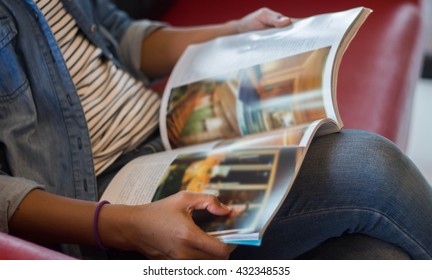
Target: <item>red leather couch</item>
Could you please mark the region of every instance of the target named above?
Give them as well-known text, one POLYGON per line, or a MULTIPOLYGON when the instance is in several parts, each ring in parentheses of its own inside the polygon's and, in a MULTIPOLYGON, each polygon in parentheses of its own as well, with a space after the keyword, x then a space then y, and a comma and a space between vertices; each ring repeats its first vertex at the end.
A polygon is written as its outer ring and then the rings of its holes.
MULTIPOLYGON (((383 135, 396 143, 405 150, 408 137, 414 86, 420 74, 423 50, 422 0, 349 0, 334 0, 330 1, 310 0, 295 1, 291 0, 272 0, 266 1, 252 0, 220 1, 204 0, 119 0, 118 4, 124 7, 129 3, 137 4, 146 2, 146 7, 155 13, 147 11, 146 16, 168 22, 174 25, 191 25, 221 22, 240 17, 264 5, 293 17, 306 17, 314 14, 337 11, 359 6, 369 7, 374 11, 351 44, 343 59, 338 82, 338 98, 339 108, 346 128, 355 128, 368 130, 383 135), (157 7, 148 7, 150 3, 157 7)), ((5 234, 0 233, 0 259, 67 259, 67 256, 5 234)), ((134 16, 139 17, 138 9, 134 9, 134 16)))
POLYGON ((420 74, 423 57, 423 37, 422 10, 424 5, 422 0, 334 0, 330 1, 310 0, 295 1, 291 0, 271 0, 267 1, 253 0, 220 1, 202 0, 173 0, 162 19, 174 25, 189 25, 213 23, 221 22, 240 17, 264 5, 292 17, 305 17, 315 14, 342 10, 360 6, 364 6, 374 10, 349 47, 342 61, 338 83, 338 101, 340 112, 346 128, 362 129, 374 132, 386 137, 398 144, 402 149, 406 149, 408 137, 414 87, 420 74))
POLYGON ((20 239, 4 233, 0 232, 0 260, 36 260, 40 259, 51 260, 53 259, 58 260, 67 260, 74 259, 69 256, 60 253, 27 241, 20 239))

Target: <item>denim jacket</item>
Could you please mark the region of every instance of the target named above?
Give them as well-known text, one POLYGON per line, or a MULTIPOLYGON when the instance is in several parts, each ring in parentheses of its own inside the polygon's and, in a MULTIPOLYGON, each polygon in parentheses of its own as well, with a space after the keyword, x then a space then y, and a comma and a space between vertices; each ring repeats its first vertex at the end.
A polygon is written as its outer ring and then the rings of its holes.
MULTIPOLYGON (((26 194, 36 187, 44 188, 48 191, 59 195, 87 200, 97 200, 97 189, 89 133, 80 101, 59 48, 44 18, 32 0, 0 0, 0 231, 8 232, 7 223, 26 194)), ((62 0, 66 8, 75 18, 78 24, 89 40, 102 49, 104 57, 112 60, 119 66, 142 78, 139 71, 140 45, 143 38, 163 24, 146 20, 133 21, 124 13, 119 10, 107 0, 62 0)))

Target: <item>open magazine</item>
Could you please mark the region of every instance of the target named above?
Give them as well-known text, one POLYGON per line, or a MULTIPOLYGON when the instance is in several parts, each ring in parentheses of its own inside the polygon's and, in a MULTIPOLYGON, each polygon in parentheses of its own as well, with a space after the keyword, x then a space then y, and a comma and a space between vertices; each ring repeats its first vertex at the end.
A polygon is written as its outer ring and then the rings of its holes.
POLYGON ((115 203, 137 205, 161 199, 182 190, 208 193, 215 195, 233 210, 226 216, 214 216, 203 213, 196 213, 195 220, 202 229, 228 243, 258 245, 267 226, 289 192, 311 141, 314 136, 337 132, 343 127, 336 104, 336 86, 338 69, 343 55, 350 42, 372 10, 360 7, 345 11, 319 15, 297 20, 290 26, 278 29, 270 29, 223 37, 207 42, 188 47, 173 70, 163 96, 160 118, 160 129, 163 143, 167 151, 138 158, 127 164, 114 178, 101 198, 115 203))

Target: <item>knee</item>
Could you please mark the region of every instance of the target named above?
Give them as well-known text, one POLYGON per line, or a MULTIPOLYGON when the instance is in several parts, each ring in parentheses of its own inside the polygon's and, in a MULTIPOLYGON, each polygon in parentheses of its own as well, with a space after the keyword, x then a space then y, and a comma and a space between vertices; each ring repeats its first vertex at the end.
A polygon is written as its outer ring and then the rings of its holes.
POLYGON ((344 130, 339 133, 335 133, 325 136, 316 138, 311 146, 312 149, 324 151, 324 155, 328 158, 331 154, 331 157, 337 156, 339 160, 361 162, 359 163, 370 162, 372 159, 381 162, 386 162, 389 160, 402 160, 405 156, 401 150, 391 141, 377 134, 365 131, 357 130, 344 130))
POLYGON ((350 161, 356 166, 357 172, 374 177, 375 179, 382 178, 390 179, 404 171, 408 170, 406 166, 411 164, 407 156, 391 141, 379 135, 364 131, 345 131, 337 142, 337 146, 346 152, 341 156, 346 157, 344 161, 350 161))
POLYGON ((344 146, 341 148, 347 152, 345 161, 351 161, 354 165, 354 169, 358 174, 362 174, 364 179, 368 179, 379 185, 389 185, 393 189, 398 186, 407 186, 422 178, 422 175, 414 164, 404 152, 395 144, 389 140, 379 135, 370 132, 360 131, 346 131, 342 136, 339 142, 339 146, 344 146))
POLYGON ((352 165, 357 172, 362 172, 362 170, 375 173, 376 170, 384 171, 388 168, 393 169, 401 165, 409 164, 409 160, 405 154, 391 141, 379 135, 370 132, 357 130, 346 130, 339 133, 335 133, 322 137, 317 137, 311 146, 311 152, 309 155, 321 157, 324 163, 329 161, 333 164, 342 165, 348 168, 352 165))
POLYGON ((316 138, 311 145, 305 159, 302 168, 304 172, 308 174, 313 173, 323 181, 332 185, 348 185, 352 188, 366 188, 370 191, 373 189, 378 192, 396 191, 397 187, 403 189, 408 185, 418 184, 418 180, 421 180, 422 175, 406 155, 393 143, 387 139, 376 134, 364 131, 350 130, 346 130, 342 132, 316 138))

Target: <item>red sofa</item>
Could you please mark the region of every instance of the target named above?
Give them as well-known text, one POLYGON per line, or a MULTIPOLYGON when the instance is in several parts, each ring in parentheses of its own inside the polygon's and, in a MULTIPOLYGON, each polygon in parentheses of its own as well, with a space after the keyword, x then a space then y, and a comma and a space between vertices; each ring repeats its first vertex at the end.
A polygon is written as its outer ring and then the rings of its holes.
POLYGON ((374 10, 349 47, 342 61, 338 83, 338 101, 340 112, 346 128, 362 129, 377 133, 388 138, 398 144, 402 149, 406 149, 408 137, 414 87, 420 74, 423 57, 423 37, 422 10, 424 4, 422 0, 334 0, 330 1, 308 0, 297 1, 289 0, 274 0, 266 1, 252 0, 220 1, 202 0, 173 0, 161 19, 174 25, 191 25, 221 22, 240 17, 264 5, 292 17, 305 17, 315 14, 342 10, 360 6, 364 6, 374 10))
POLYGON ((49 260, 53 259, 58 260, 67 260, 74 259, 69 256, 63 254, 38 245, 18 238, 12 236, 4 233, 0 232, 0 260, 38 260, 42 259, 49 260))
MULTIPOLYGON (((346 128, 354 128, 363 129, 383 135, 398 144, 401 148, 405 149, 408 137, 414 86, 420 74, 423 50, 422 0, 349 0, 334 0, 330 1, 308 0, 297 1, 291 0, 273 0, 269 1, 249 0, 223 1, 199 0, 119 0, 118 4, 124 7, 129 3, 137 4, 146 2, 147 11, 146 16, 168 22, 174 25, 191 25, 221 22, 240 17, 264 5, 293 17, 304 17, 319 13, 331 12, 361 6, 372 8, 374 12, 363 26, 347 51, 342 63, 338 83, 338 98, 339 108, 346 128)), ((0 232, 0 259, 64 259, 69 257, 0 232)), ((135 17, 139 17, 140 8, 132 11, 135 17)))

